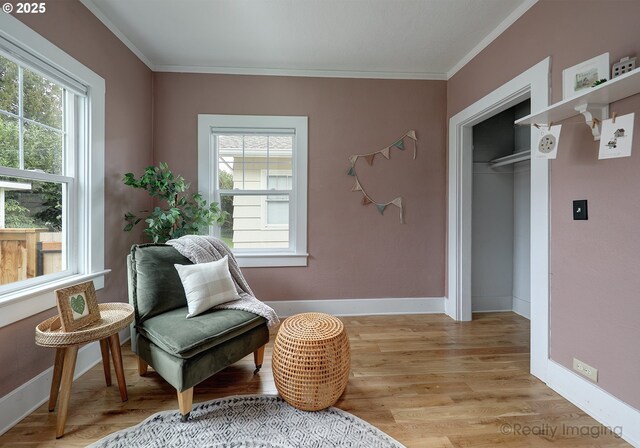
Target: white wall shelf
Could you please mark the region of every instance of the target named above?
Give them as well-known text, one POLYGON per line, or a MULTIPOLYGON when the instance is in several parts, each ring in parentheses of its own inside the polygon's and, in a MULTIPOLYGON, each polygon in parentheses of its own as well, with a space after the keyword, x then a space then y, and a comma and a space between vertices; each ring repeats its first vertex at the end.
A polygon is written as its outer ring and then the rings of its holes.
POLYGON ((548 124, 552 122, 556 123, 579 114, 583 114, 587 124, 592 130, 595 140, 599 140, 600 132, 599 125, 593 126, 593 117, 600 121, 608 118, 608 105, 612 103, 633 95, 640 93, 640 69, 636 69, 590 89, 579 95, 559 102, 515 121, 516 125, 548 124))

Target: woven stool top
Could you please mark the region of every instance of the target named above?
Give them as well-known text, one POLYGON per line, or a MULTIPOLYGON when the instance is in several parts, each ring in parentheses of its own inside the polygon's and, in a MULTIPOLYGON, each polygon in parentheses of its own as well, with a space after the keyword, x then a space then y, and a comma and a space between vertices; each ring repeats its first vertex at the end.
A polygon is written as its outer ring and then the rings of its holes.
POLYGON ((302 313, 290 317, 284 320, 278 332, 280 332, 301 341, 321 341, 335 338, 344 331, 343 323, 335 317, 324 313, 302 313))
POLYGON ((52 326, 59 318, 58 314, 44 321, 37 326, 35 330, 35 341, 37 345, 48 347, 61 347, 79 345, 103 339, 112 335, 129 325, 133 320, 134 314, 134 310, 133 306, 127 303, 98 303, 101 318, 95 322, 72 332, 64 332, 61 328, 51 329, 52 326))

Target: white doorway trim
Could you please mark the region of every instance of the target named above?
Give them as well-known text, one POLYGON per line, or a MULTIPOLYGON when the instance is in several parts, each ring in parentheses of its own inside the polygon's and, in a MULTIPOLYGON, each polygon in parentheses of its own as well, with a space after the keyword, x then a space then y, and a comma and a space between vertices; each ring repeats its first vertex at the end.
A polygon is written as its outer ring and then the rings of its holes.
MULTIPOLYGON (((546 58, 534 66, 452 117, 449 124, 448 191, 448 292, 444 311, 455 320, 464 321, 471 320, 471 243, 472 189, 472 126, 529 98, 532 111, 543 109, 549 105, 549 88, 550 58, 546 58)), ((531 290, 531 373, 545 382, 547 377, 549 322, 549 183, 548 161, 544 159, 531 159, 531 268, 530 272, 531 290)), ((532 131, 531 146, 535 144, 536 135, 532 131)))

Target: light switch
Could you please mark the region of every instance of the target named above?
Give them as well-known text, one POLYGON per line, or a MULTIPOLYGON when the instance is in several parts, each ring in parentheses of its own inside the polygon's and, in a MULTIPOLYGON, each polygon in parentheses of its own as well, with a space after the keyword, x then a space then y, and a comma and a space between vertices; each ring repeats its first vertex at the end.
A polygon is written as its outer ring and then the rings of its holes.
POLYGON ((587 205, 587 200, 573 200, 573 220, 588 220, 587 205))

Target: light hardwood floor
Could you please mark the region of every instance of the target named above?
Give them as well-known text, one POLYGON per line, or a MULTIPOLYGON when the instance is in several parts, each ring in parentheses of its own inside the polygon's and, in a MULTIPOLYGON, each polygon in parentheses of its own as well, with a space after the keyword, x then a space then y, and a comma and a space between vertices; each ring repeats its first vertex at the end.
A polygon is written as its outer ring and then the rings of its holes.
MULTIPOLYGON (((529 321, 513 313, 476 314, 472 322, 457 324, 444 315, 419 315, 352 317, 342 318, 350 337, 352 352, 352 371, 347 391, 335 406, 354 414, 379 428, 409 447, 598 447, 629 446, 622 440, 611 435, 589 436, 601 428, 598 423, 529 374, 529 321), (502 434, 510 430, 520 434, 502 434)), ((49 413, 45 404, 0 438, 0 446, 23 447, 67 447, 84 446, 110 433, 136 424, 155 412, 178 408, 175 391, 151 369, 146 377, 138 377, 136 359, 126 343, 122 350, 129 397, 129 402, 121 403, 117 386, 105 387, 102 366, 98 365, 74 382, 65 436, 55 441, 56 413, 49 413)), ((271 369, 271 350, 275 332, 265 353, 265 362, 259 375, 253 376, 253 357, 249 356, 214 376, 195 388, 194 403, 235 394, 276 394, 271 369)))

